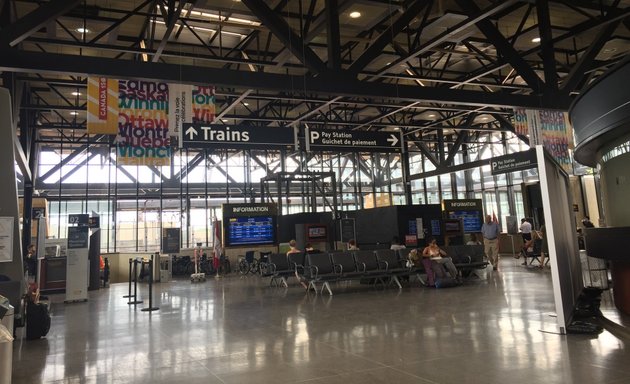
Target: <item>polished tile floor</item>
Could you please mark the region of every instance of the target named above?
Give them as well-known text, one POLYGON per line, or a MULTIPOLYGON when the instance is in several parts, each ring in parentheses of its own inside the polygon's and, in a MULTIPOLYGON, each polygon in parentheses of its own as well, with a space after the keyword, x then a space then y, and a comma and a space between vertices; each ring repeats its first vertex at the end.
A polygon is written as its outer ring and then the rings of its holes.
MULTIPOLYGON (((401 290, 376 288, 358 284, 333 285, 334 296, 307 295, 295 284, 288 289, 268 287, 266 280, 251 276, 246 278, 236 276, 192 284, 185 279, 159 285, 155 297, 160 310, 152 313, 141 312, 140 308, 147 305, 147 288, 142 286, 143 304, 135 308, 127 304, 125 283, 91 293, 88 303, 62 304, 63 297, 52 297, 52 327, 46 339, 36 341, 16 340, 14 346, 13 383, 344 383, 581 383, 630 383, 630 345, 606 331, 597 336, 555 334, 550 271, 531 270, 521 266, 518 260, 506 257, 501 262, 501 268, 485 281, 473 280, 460 287, 440 290, 408 286, 401 290)), ((612 308, 605 312, 623 322, 612 308)), ((610 306, 609 294, 604 294, 604 301, 610 306)))

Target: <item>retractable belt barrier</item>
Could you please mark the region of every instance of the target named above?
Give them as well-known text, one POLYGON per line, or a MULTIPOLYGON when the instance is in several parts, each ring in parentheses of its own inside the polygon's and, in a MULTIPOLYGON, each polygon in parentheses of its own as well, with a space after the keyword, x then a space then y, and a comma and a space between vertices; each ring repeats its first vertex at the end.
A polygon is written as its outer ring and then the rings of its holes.
POLYGON ((143 301, 137 299, 137 266, 142 263, 142 258, 137 258, 135 259, 130 259, 130 274, 129 279, 130 279, 129 286, 129 302, 126 304, 133 305, 143 303, 143 301), (131 292, 131 280, 133 276, 133 285, 134 287, 132 296, 131 292), (132 263, 134 268, 131 268, 132 263))
POLYGON ((152 254, 150 259, 148 263, 149 267, 149 306, 146 308, 144 308, 140 311, 149 312, 159 310, 159 307, 153 307, 153 302, 152 298, 153 294, 152 289, 154 277, 153 275, 154 273, 154 259, 155 255, 152 254))

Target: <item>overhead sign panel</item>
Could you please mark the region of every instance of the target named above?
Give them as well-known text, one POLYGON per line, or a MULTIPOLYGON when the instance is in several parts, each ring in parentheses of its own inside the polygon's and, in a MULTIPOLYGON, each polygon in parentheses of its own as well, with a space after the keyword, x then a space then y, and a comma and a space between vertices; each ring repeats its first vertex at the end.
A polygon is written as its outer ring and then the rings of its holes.
POLYGON ((240 125, 194 124, 184 124, 182 144, 183 148, 223 148, 246 149, 270 149, 270 147, 296 147, 296 136, 294 132, 294 128, 286 127, 257 127, 240 125))
POLYGON ((491 159, 491 174, 495 175, 499 174, 525 170, 536 167, 537 163, 535 150, 531 148, 531 150, 520 152, 494 158, 491 159))
POLYGON ((321 129, 306 129, 306 151, 343 151, 366 152, 392 152, 401 153, 403 150, 403 140, 400 132, 380 132, 358 131, 325 130, 321 129))

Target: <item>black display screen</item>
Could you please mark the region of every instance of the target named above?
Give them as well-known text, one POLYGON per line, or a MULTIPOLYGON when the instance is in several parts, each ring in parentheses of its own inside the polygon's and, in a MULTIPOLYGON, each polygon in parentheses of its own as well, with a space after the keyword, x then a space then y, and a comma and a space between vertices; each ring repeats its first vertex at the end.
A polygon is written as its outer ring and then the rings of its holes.
POLYGON ((462 210, 455 211, 448 211, 448 218, 453 219, 462 219, 464 231, 466 233, 473 233, 480 232, 482 224, 482 217, 480 212, 475 210, 468 211, 462 210))
POLYGON ((275 224, 273 216, 255 216, 253 217, 236 217, 228 219, 227 238, 227 246, 247 245, 264 244, 275 244, 275 224))

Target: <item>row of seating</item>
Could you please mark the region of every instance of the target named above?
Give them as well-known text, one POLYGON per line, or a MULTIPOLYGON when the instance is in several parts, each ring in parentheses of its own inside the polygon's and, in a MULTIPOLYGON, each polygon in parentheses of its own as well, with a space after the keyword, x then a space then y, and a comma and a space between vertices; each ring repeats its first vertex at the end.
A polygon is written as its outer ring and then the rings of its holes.
MULTIPOLYGON (((288 288, 287 279, 293 276, 305 282, 308 288, 317 291, 317 284, 321 284, 320 292, 326 289, 331 296, 332 291, 329 283, 334 281, 363 279, 376 282, 394 284, 401 288, 401 277, 417 275, 420 281, 424 283, 421 275, 426 273, 424 266, 407 267, 406 262, 411 249, 402 249, 397 251, 386 249, 373 251, 369 250, 346 252, 318 253, 270 254, 269 263, 263 276, 271 277, 270 284, 283 285, 288 288)), ((453 252, 454 263, 462 275, 466 276, 473 269, 487 267, 487 262, 483 261, 483 246, 462 246, 463 248, 450 247, 447 251, 453 252)))

